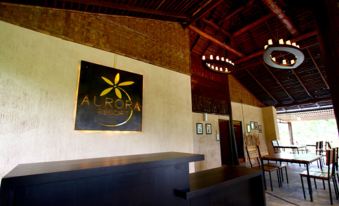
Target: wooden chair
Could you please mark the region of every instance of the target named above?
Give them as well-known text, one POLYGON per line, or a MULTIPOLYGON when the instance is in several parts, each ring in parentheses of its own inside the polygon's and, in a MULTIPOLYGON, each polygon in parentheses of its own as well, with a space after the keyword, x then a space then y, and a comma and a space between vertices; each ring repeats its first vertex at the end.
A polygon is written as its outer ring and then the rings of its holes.
MULTIPOLYGON (((266 165, 262 165, 260 160, 259 153, 256 146, 246 146, 246 150, 251 168, 256 168, 268 173, 269 175, 271 191, 273 191, 273 189, 272 178, 271 173, 275 171, 277 172, 277 177, 279 186, 281 185, 280 178, 280 171, 279 167, 268 166, 266 165)), ((265 189, 267 189, 266 180, 264 183, 265 189)), ((265 175, 264 172, 263 175, 265 175)))
POLYGON ((308 176, 307 171, 303 171, 300 175, 302 186, 303 191, 304 199, 306 199, 305 190, 304 188, 303 177, 309 177, 314 179, 319 179, 323 181, 328 181, 329 194, 330 198, 331 206, 333 203, 333 201, 331 187, 331 180, 332 180, 336 196, 337 200, 339 191, 335 175, 335 166, 338 162, 337 149, 333 149, 331 150, 327 150, 326 153, 326 164, 327 168, 323 171, 319 170, 319 171, 310 171, 308 176))
POLYGON ((285 170, 285 174, 287 183, 289 183, 287 169, 287 165, 283 164, 279 163, 281 164, 275 163, 269 163, 271 162, 264 163, 261 158, 262 157, 261 153, 260 148, 258 145, 257 148, 260 160, 262 165, 264 165, 274 167, 278 167, 280 170, 281 178, 281 182, 285 181, 284 180, 283 169, 285 170))
POLYGON ((272 145, 275 153, 279 153, 280 151, 280 149, 276 147, 280 145, 279 144, 278 140, 272 140, 272 145))
POLYGON ((324 145, 323 141, 317 141, 316 144, 316 154, 319 155, 323 155, 324 149, 324 145))

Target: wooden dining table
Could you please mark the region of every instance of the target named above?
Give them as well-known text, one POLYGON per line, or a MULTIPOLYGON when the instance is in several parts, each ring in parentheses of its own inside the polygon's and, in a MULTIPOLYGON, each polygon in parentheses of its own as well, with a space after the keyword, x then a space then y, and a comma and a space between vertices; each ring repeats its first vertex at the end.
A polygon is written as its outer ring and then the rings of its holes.
POLYGON ((307 147, 306 145, 277 145, 273 146, 274 148, 275 149, 284 149, 282 150, 287 149, 291 149, 293 151, 297 151, 298 155, 299 154, 299 150, 304 149, 305 149, 306 151, 307 147))
MULTIPOLYGON (((312 162, 319 161, 320 161, 320 168, 322 164, 321 161, 321 156, 319 155, 314 154, 310 153, 304 154, 300 154, 282 153, 274 153, 276 154, 272 154, 266 155, 261 157, 261 161, 265 161, 263 160, 270 161, 274 161, 292 163, 306 164, 307 176, 307 181, 309 192, 311 202, 313 202, 313 199, 311 182, 309 174, 309 166, 312 162)), ((263 175, 264 179, 266 177, 263 175)), ((266 181, 265 179, 263 180, 266 181)))

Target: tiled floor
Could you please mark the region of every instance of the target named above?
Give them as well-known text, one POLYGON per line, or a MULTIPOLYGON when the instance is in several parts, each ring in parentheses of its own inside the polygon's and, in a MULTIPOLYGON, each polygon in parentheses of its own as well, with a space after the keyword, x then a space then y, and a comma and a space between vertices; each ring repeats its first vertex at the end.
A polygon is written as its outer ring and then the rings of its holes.
MULTIPOLYGON (((273 182, 273 192, 270 190, 268 177, 267 175, 268 190, 266 190, 266 196, 267 206, 288 206, 292 205, 309 206, 315 206, 330 205, 330 201, 328 189, 326 181, 326 190, 323 189, 322 182, 318 180, 317 183, 318 188, 316 191, 312 180, 313 197, 314 201, 310 203, 308 192, 306 179, 304 179, 305 188, 307 193, 306 194, 307 200, 304 200, 300 178, 299 173, 306 169, 304 166, 300 166, 297 164, 289 164, 288 166, 289 184, 286 183, 286 179, 284 183, 283 181, 283 186, 279 188, 275 174, 272 174, 273 182)), ((339 200, 336 200, 333 187, 332 185, 333 205, 339 205, 339 200)), ((316 167, 316 165, 312 165, 312 167, 316 167)))

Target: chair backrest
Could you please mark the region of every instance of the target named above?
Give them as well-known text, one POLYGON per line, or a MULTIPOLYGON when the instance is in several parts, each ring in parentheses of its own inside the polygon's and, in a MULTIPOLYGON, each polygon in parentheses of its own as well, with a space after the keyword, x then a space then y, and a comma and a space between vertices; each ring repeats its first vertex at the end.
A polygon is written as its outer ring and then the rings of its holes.
POLYGON ((331 149, 331 147, 330 142, 326 141, 325 143, 325 147, 326 151, 327 149, 331 149))
POLYGON ((279 146, 279 141, 277 140, 272 140, 272 145, 275 153, 279 153, 280 151, 280 149, 275 147, 278 146, 279 146))
POLYGON ((323 151, 324 148, 323 141, 317 141, 316 144, 316 154, 321 155, 323 151))
POLYGON ((332 148, 334 149, 326 150, 326 163, 328 170, 328 175, 330 176, 334 174, 335 172, 336 166, 338 163, 338 148, 332 148))
POLYGON ((246 150, 248 157, 249 162, 251 167, 261 166, 260 165, 260 158, 259 153, 257 149, 257 146, 253 145, 249 146, 246 146, 246 150))
POLYGON ((334 166, 336 171, 338 171, 339 157, 339 148, 337 147, 333 148, 334 151, 335 149, 335 155, 334 159, 335 161, 334 166))

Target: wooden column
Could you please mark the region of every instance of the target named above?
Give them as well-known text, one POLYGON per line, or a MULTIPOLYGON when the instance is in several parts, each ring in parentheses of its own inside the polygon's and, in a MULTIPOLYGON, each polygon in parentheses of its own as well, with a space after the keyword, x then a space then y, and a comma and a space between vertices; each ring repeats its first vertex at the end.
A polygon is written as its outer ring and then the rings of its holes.
POLYGON ((332 98, 335 116, 336 117, 337 125, 338 127, 339 119, 339 86, 338 82, 339 76, 339 63, 338 59, 339 55, 339 11, 338 4, 336 0, 316 0, 313 5, 314 13, 316 17, 319 30, 319 35, 320 37, 322 57, 324 61, 332 98))
POLYGON ((229 107, 229 123, 230 121, 229 128, 229 138, 230 142, 231 158, 231 165, 239 165, 238 155, 237 146, 234 129, 233 123, 233 119, 231 101, 230 97, 229 80, 230 76, 228 74, 227 79, 227 96, 229 107))
POLYGON ((291 145, 292 144, 294 144, 293 131, 291 122, 286 123, 288 124, 288 128, 290 140, 291 145))

